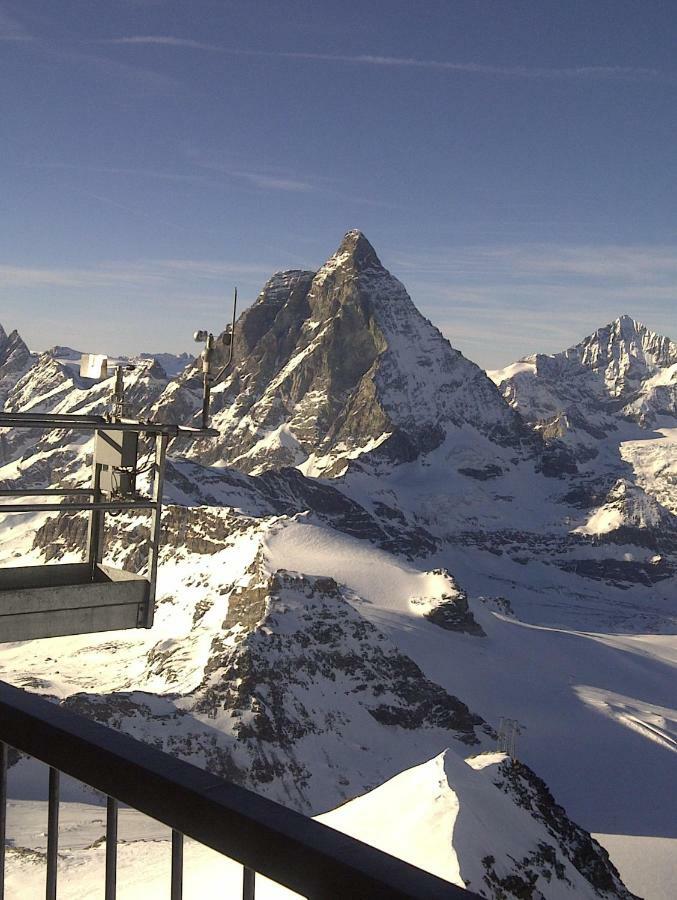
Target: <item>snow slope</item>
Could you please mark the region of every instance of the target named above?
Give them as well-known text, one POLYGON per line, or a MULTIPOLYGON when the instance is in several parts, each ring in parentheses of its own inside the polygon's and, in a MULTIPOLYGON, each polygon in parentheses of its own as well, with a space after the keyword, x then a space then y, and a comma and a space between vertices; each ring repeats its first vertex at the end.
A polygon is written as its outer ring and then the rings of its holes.
MULTIPOLYGON (((578 627, 535 626, 498 610, 512 608, 528 616, 532 606, 524 601, 526 577, 530 579, 534 605, 545 614, 532 574, 525 577, 523 566, 516 565, 511 589, 505 562, 494 567, 508 576, 499 580, 489 571, 479 578, 472 568, 483 564, 479 553, 449 566, 472 594, 501 590, 502 602, 471 600, 472 612, 487 638, 443 631, 418 618, 408 599, 419 594, 427 576, 404 564, 383 559, 383 554, 299 521, 274 532, 266 541, 271 566, 284 559, 286 565, 306 572, 327 574, 352 588, 362 598, 359 609, 420 665, 429 678, 445 686, 452 678, 456 690, 490 721, 497 723, 501 716, 517 717, 525 730, 518 743, 520 757, 543 776, 574 818, 596 832, 654 835, 658 838, 675 837, 674 809, 668 787, 677 777, 674 724, 677 711, 673 687, 675 674, 675 637, 625 637, 585 630, 586 620, 599 628, 601 611, 579 601, 572 611, 570 589, 548 590, 548 603, 561 621, 576 622, 578 627)), ((607 626, 615 611, 613 601, 608 602, 602 620, 607 626)), ((429 581, 425 589, 434 593, 435 583, 429 581)))

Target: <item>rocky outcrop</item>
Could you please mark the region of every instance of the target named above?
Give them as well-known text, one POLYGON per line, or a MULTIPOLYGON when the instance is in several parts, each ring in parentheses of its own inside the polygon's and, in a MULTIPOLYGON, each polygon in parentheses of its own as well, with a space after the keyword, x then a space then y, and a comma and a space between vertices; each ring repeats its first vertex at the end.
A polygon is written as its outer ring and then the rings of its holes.
POLYGON ((33 362, 34 358, 18 332, 14 330, 8 335, 0 324, 0 410, 4 407, 8 394, 20 378, 26 373, 33 362))
MULTIPOLYGON (((633 900, 634 896, 625 887, 606 850, 583 829, 569 819, 563 807, 556 803, 546 784, 526 765, 514 759, 507 758, 497 768, 494 777, 494 783, 520 806, 542 823, 553 840, 577 870, 593 887, 600 897, 619 897, 633 900)), ((530 897, 537 896, 528 887, 536 880, 528 872, 544 862, 552 866, 557 875, 556 863, 552 856, 552 850, 544 846, 541 850, 539 859, 524 860, 522 875, 522 892, 511 891, 516 896, 530 897)), ((491 874, 491 866, 488 866, 487 882, 496 884, 491 874)), ((505 889, 508 885, 500 885, 505 889)))
MULTIPOLYGON (((381 780, 383 772, 391 774, 452 742, 463 748, 480 748, 495 737, 492 729, 463 703, 426 677, 419 667, 349 603, 345 591, 331 578, 305 576, 283 571, 268 575, 259 557, 230 593, 224 620, 212 638, 198 685, 184 696, 166 691, 162 697, 140 691, 73 695, 66 702, 69 707, 155 744, 306 812, 325 809, 364 791, 381 780)), ((146 674, 172 683, 184 651, 180 644, 159 642, 146 655, 146 674)), ((202 617, 210 610, 210 604, 195 609, 194 629, 202 628, 202 617)))

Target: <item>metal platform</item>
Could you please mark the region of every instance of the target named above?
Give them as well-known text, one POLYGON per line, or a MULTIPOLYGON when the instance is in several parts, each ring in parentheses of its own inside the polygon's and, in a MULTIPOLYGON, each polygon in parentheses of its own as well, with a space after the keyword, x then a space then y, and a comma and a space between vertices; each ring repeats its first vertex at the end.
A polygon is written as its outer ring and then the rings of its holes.
MULTIPOLYGON (((216 343, 212 333, 196 331, 195 339, 206 344, 201 356, 203 380, 202 428, 182 427, 177 424, 126 419, 124 370, 135 366, 117 366, 111 398, 111 411, 106 415, 34 412, 0 412, 0 429, 25 429, 30 432, 85 432, 94 435, 91 485, 22 487, 18 485, 0 488, 0 515, 55 512, 88 514, 89 523, 84 561, 79 563, 0 569, 0 643, 131 628, 151 628, 153 621, 161 529, 162 499, 167 445, 175 437, 194 439, 219 436, 209 425, 210 392, 232 366, 237 298, 236 288, 233 306, 233 320, 222 341, 229 350, 225 363, 215 376, 216 343), (103 565, 105 516, 122 512, 149 514, 146 577, 103 565), (150 474, 150 489, 145 496, 138 491, 137 477, 150 474), (143 464, 139 463, 142 449, 149 453, 143 464)), ((84 354, 81 363, 81 377, 97 381, 108 377, 107 357, 84 354)))
POLYGON ((107 419, 101 416, 0 413, 0 428, 21 428, 33 430, 66 430, 90 432, 95 436, 91 485, 86 487, 0 488, 0 515, 45 512, 86 512, 89 518, 87 547, 83 549, 84 561, 77 563, 0 568, 0 643, 4 642, 134 628, 151 628, 153 620, 159 549, 165 460, 169 439, 180 436, 192 438, 216 435, 212 429, 194 429, 168 424, 107 419), (147 542, 147 577, 103 565, 104 531, 107 514, 121 511, 141 513, 149 517, 149 534, 147 542), (140 439, 144 434, 150 442, 149 459, 141 471, 150 472, 152 484, 149 497, 139 494, 136 485, 140 439))
POLYGON ((93 579, 90 563, 74 563, 0 569, 0 641, 14 641, 143 627, 152 615, 150 607, 150 580, 129 572, 97 564, 93 579))

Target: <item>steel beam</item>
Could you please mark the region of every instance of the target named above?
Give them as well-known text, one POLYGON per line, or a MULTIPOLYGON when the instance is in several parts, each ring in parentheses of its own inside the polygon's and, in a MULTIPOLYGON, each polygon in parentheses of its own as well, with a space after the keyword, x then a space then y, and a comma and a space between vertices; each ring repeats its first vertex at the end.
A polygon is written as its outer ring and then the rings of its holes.
POLYGON ((58 768, 50 767, 49 774, 47 852, 46 895, 46 900, 56 900, 57 896, 58 841, 59 819, 59 804, 60 772, 58 768))
POLYGON ((61 512, 96 511, 118 511, 151 510, 156 508, 157 504, 151 500, 141 500, 139 501, 97 501, 81 503, 38 503, 16 504, 0 504, 0 513, 17 513, 50 512, 57 511, 61 512))
POLYGON ((118 803, 113 797, 107 796, 106 840, 105 875, 105 889, 104 896, 105 900, 116 900, 117 862, 118 816, 118 803))

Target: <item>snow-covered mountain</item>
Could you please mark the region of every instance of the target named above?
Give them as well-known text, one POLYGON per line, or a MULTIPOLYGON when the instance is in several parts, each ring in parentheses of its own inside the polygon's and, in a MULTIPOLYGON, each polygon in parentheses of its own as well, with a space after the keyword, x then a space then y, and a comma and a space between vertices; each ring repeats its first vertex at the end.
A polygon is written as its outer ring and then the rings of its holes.
MULTIPOLYGON (((492 379, 461 355, 416 309, 402 284, 385 270, 364 235, 353 230, 319 272, 289 271, 275 274, 236 324, 235 369, 214 392, 215 439, 170 448, 156 617, 153 630, 0 645, 0 677, 42 693, 310 813, 365 803, 403 774, 439 780, 445 810, 435 807, 429 821, 443 822, 459 802, 462 812, 447 827, 457 837, 446 863, 487 897, 624 895, 603 857, 571 823, 606 882, 598 884, 576 865, 559 825, 552 834, 522 788, 497 794, 509 769, 534 786, 526 769, 499 761, 473 771, 465 758, 494 749, 501 716, 519 720, 519 757, 544 780, 575 821, 601 835, 676 837, 666 786, 674 776, 677 718, 672 687, 677 609, 677 426, 668 403, 675 344, 624 318, 562 355, 524 360, 492 379), (474 810, 484 823, 481 839, 465 841, 474 810), (514 829, 529 835, 526 844, 505 835, 514 829)), ((26 349, 22 364, 8 372, 5 410, 104 412, 113 381, 86 382, 63 352, 32 355, 26 349)), ((90 444, 81 433, 1 433, 1 485, 82 484, 88 481, 90 444)), ((2 564, 75 561, 82 555, 87 524, 82 514, 0 516, 2 564)), ((189 422, 201 404, 200 380, 194 363, 172 377, 155 356, 125 375, 130 415, 189 422)), ((106 554, 110 562, 137 570, 143 566, 144 519, 123 513, 111 519, 106 554)))
MULTIPOLYGON (((306 474, 338 475, 345 470, 349 461, 378 450, 377 457, 397 462, 409 460, 442 444, 449 431, 470 425, 494 443, 517 452, 532 439, 519 417, 506 405, 482 369, 464 358, 415 307, 402 284, 382 266, 372 246, 358 230, 347 234, 336 252, 317 273, 292 270, 274 275, 238 323, 235 350, 236 366, 229 378, 213 391, 213 425, 222 432, 219 441, 196 447, 195 456, 206 463, 221 460, 253 473, 284 465, 300 466, 306 474)), ((156 407, 160 415, 183 419, 199 407, 199 383, 194 370, 170 385, 156 407)))
POLYGON ((176 354, 161 352, 156 353, 142 352, 138 358, 143 360, 148 359, 155 360, 161 367, 168 377, 172 378, 178 376, 188 366, 194 362, 195 357, 187 352, 176 354))
POLYGON ((551 448, 557 448, 571 460, 570 500, 589 514, 578 530, 593 534, 626 538, 632 535, 642 543, 652 533, 659 543, 674 544, 676 499, 674 474, 677 470, 677 444, 674 439, 677 427, 677 343, 624 315, 567 350, 553 355, 535 354, 498 371, 488 372, 508 401, 543 438, 551 448))
POLYGON ((582 432, 594 439, 617 429, 619 419, 630 419, 644 428, 654 427, 661 416, 677 417, 677 344, 668 338, 655 333, 625 314, 567 350, 553 355, 535 354, 489 374, 513 407, 548 436, 565 437, 570 430, 582 432))
POLYGON ((564 810, 556 804, 544 783, 529 768, 500 752, 461 757, 448 750, 433 759, 404 772, 369 793, 319 818, 319 820, 424 868, 452 882, 486 895, 559 898, 580 897, 630 897, 604 850, 566 817, 564 810), (494 833, 500 833, 502 845, 498 851, 494 833), (485 827, 489 821, 499 826, 495 830, 485 827))

